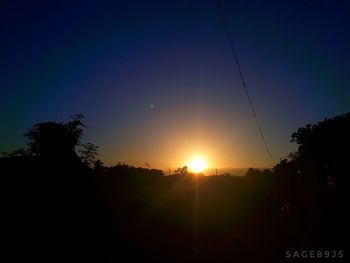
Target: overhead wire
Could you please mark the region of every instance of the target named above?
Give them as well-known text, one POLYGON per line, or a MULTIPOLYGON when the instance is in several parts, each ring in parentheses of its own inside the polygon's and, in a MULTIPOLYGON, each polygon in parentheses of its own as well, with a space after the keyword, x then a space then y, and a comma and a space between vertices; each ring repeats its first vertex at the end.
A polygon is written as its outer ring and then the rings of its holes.
POLYGON ((253 118, 254 118, 262 141, 271 160, 274 161, 274 159, 269 146, 266 140, 262 129, 260 123, 256 110, 254 106, 253 101, 247 86, 245 76, 244 76, 240 61, 236 50, 231 31, 223 8, 221 3, 220 0, 215 0, 217 4, 227 35, 232 53, 239 73, 240 79, 242 83, 242 87, 244 90, 250 107, 253 118))

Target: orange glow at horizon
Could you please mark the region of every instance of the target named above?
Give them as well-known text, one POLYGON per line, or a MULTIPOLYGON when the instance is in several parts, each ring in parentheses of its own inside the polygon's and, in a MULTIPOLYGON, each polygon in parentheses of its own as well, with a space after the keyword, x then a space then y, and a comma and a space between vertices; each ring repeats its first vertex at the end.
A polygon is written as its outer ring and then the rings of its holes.
POLYGON ((207 162, 202 158, 200 157, 196 157, 192 159, 188 164, 189 171, 195 173, 202 173, 208 166, 207 162))
MULTIPOLYGON (((191 160, 197 157, 203 159, 207 165, 203 172, 209 174, 218 169, 224 169, 254 167, 269 167, 269 165, 264 148, 255 146, 260 142, 256 140, 255 128, 247 130, 245 126, 240 124, 240 118, 232 122, 228 122, 227 117, 225 112, 218 111, 213 105, 201 105, 197 108, 194 104, 187 106, 185 105, 179 109, 169 108, 159 108, 142 121, 137 122, 137 126, 142 124, 142 129, 130 128, 130 130, 125 129, 120 132, 120 138, 116 139, 116 131, 110 133, 109 143, 102 145, 98 142, 101 146, 101 153, 100 157, 106 165, 114 165, 119 162, 130 164, 139 167, 145 166, 145 163, 149 163, 152 168, 159 169, 166 171, 172 171, 180 167, 188 166, 190 172, 194 172, 189 165, 191 160), (168 120, 164 126, 164 119, 168 120), (180 130, 179 127, 187 127, 180 130)), ((129 124, 131 128, 133 124, 129 124)))

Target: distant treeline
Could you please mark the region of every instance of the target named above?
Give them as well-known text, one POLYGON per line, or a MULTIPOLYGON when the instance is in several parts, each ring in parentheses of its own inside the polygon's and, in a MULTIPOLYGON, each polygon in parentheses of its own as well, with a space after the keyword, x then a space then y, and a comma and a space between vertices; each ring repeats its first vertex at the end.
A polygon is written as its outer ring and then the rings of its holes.
POLYGON ((344 249, 345 229, 348 223, 345 192, 349 175, 350 123, 350 112, 300 128, 292 134, 291 141, 297 143, 298 150, 279 162, 270 170, 248 169, 245 177, 227 176, 193 176, 186 167, 181 167, 171 176, 166 176, 161 170, 136 167, 122 163, 107 168, 97 157, 98 147, 91 143, 83 143, 84 128, 83 115, 77 114, 68 123, 48 122, 35 124, 24 136, 29 140, 26 147, 3 155, 0 159, 0 169, 5 203, 4 216, 7 233, 5 249, 13 261, 58 262, 157 262, 201 262, 233 260, 244 261, 284 262, 286 248, 319 248, 344 249))

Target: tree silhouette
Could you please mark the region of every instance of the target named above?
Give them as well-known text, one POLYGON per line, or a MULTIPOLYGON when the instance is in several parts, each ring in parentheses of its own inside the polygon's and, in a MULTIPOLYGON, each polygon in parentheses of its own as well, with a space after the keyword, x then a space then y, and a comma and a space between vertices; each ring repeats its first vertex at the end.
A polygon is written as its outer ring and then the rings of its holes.
POLYGON ((104 167, 104 163, 100 160, 99 159, 93 162, 93 169, 97 171, 104 171, 106 167, 104 167))
POLYGON ((69 160, 71 161, 80 159, 87 167, 92 167, 96 156, 98 147, 91 143, 82 143, 82 138, 84 134, 84 130, 86 127, 82 121, 84 117, 82 114, 77 114, 73 116, 71 121, 66 123, 46 122, 36 124, 26 133, 24 135, 29 141, 27 145, 29 149, 24 153, 28 153, 30 156, 37 157, 42 157, 46 159, 60 161, 65 160, 69 160))
POLYGON ((184 167, 180 167, 174 170, 174 172, 175 174, 186 175, 188 174, 188 166, 182 166, 184 167))
POLYGON ((11 237, 24 241, 15 247, 15 252, 22 251, 26 258, 42 257, 44 262, 62 262, 76 258, 78 262, 119 262, 122 255, 129 259, 131 255, 138 255, 129 262, 142 261, 158 262, 154 257, 165 260, 175 256, 177 261, 203 261, 207 258, 213 261, 218 256, 239 261, 246 260, 253 248, 255 252, 250 261, 278 262, 275 257, 264 253, 268 246, 274 254, 283 254, 287 248, 308 245, 318 247, 342 247, 340 236, 347 227, 345 188, 338 184, 347 173, 347 152, 349 148, 349 114, 338 117, 301 128, 292 135, 292 141, 298 144, 298 150, 276 164, 272 171, 249 168, 245 178, 233 176, 201 176, 192 180, 187 166, 176 168, 174 176, 164 176, 163 171, 121 163, 106 168, 100 160, 96 160, 97 145, 82 142, 86 126, 82 123, 83 115, 77 114, 67 123, 45 122, 34 125, 25 135, 29 141, 27 149, 19 149, 0 158, 0 171, 6 181, 4 184, 8 190, 6 197, 11 209, 4 215, 11 215, 10 221, 16 222, 16 226, 11 229, 11 237), (201 221, 196 227, 196 243, 192 243, 193 225, 198 217, 201 221), (239 244, 237 250, 245 253, 232 256, 231 244, 239 244), (199 250, 192 253, 193 244, 199 244, 199 250), (327 187, 319 183, 323 178, 327 178, 327 187), (209 252, 202 248, 210 248, 209 252))
POLYGON ((262 173, 261 170, 252 168, 249 168, 246 173, 245 176, 248 177, 256 178, 261 177, 262 173))
POLYGON ((30 154, 36 156, 49 155, 59 153, 74 153, 75 147, 81 144, 80 140, 83 135, 83 127, 85 127, 82 122, 83 115, 76 115, 71 122, 66 123, 47 122, 35 124, 25 135, 25 136, 29 141, 28 145, 30 154))
POLYGON ((296 161, 300 163, 301 172, 305 175, 309 177, 310 180, 315 181, 326 182, 327 178, 331 177, 337 181, 344 181, 346 172, 347 172, 348 158, 348 152, 350 148, 350 112, 330 119, 325 118, 325 120, 316 124, 309 124, 304 127, 298 129, 298 131, 292 134, 291 142, 296 142, 298 145, 298 150, 295 157, 296 161))
POLYGON ((271 175, 273 174, 272 171, 269 169, 264 169, 262 173, 262 176, 266 178, 267 177, 273 176, 271 175))
POLYGON ((81 144, 81 149, 79 149, 79 156, 80 158, 86 166, 92 168, 95 164, 96 166, 95 160, 98 153, 97 151, 98 147, 92 143, 87 143, 85 144, 81 144))

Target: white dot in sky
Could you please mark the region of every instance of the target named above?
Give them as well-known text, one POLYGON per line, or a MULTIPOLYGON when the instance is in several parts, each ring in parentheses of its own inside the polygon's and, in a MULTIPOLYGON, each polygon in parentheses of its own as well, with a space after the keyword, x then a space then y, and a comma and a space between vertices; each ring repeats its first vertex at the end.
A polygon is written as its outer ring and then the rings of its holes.
POLYGON ((154 108, 154 104, 150 104, 150 108, 153 109, 154 108))

